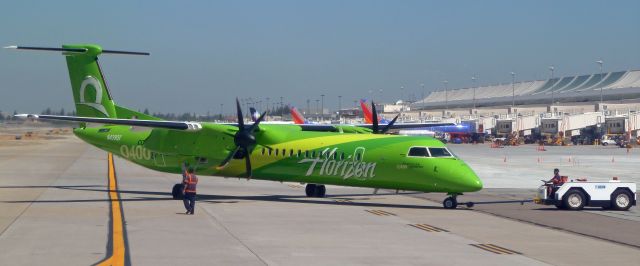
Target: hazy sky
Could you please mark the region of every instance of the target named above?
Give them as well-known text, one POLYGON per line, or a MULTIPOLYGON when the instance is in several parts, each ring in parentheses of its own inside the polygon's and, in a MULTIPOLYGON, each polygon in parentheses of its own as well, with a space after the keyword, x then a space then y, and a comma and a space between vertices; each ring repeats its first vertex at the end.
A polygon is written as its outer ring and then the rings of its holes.
MULTIPOLYGON (((470 86, 472 74, 479 74, 479 84, 510 83, 510 71, 516 72, 518 80, 544 79, 549 76, 547 66, 556 65, 556 76, 598 72, 597 59, 603 58, 606 72, 640 68, 640 1, 338 1, 235 1, 40 1, 5 1, 0 9, 0 45, 58 46, 67 43, 97 43, 107 49, 151 52, 150 57, 105 55, 100 60, 116 103, 130 108, 164 112, 219 113, 221 103, 229 114, 235 97, 260 99, 284 97, 284 102, 305 108, 307 99, 315 100, 325 93, 325 106, 337 107, 338 95, 342 95, 342 106, 353 105, 353 100, 364 97, 387 101, 423 94, 419 84, 424 83, 426 92, 442 89, 442 80, 449 80, 449 88, 470 86)), ((0 111, 39 112, 47 107, 71 109, 73 104, 64 57, 56 53, 22 52, 1 49, 0 54, 0 111)))

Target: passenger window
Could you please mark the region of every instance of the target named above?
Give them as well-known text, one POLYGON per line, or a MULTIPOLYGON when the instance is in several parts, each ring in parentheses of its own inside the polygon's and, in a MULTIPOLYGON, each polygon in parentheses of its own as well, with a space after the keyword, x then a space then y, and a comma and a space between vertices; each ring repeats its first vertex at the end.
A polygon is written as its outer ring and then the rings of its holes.
POLYGON ((297 154, 296 157, 300 157, 301 155, 301 150, 297 150, 297 154))
POLYGON ((316 157, 316 151, 312 151, 312 153, 311 157, 314 158, 316 157))
POLYGON ((265 148, 262 148, 261 153, 263 156, 265 153, 265 148))
POLYGON ((292 157, 294 153, 293 149, 290 149, 289 156, 292 157))
POLYGON ((306 158, 309 157, 309 152, 307 149, 304 154, 305 159, 306 158))
POLYGON ((360 153, 356 153, 356 161, 360 161, 361 157, 361 154, 360 153))
POLYGON ((341 152, 340 156, 340 160, 344 160, 345 159, 345 155, 344 152, 341 152))
POLYGON ((279 154, 279 149, 276 149, 275 152, 275 156, 278 156, 279 154))
POLYGON ((429 150, 431 154, 432 157, 450 157, 452 156, 450 152, 447 149, 443 148, 429 148, 429 150))
POLYGON ((337 152, 334 152, 332 155, 332 159, 335 160, 337 159, 337 152))
POLYGON ((427 151, 427 148, 423 147, 413 147, 411 148, 410 148, 408 156, 415 157, 429 157, 429 155, 427 151))
POLYGON ((268 155, 271 156, 272 154, 272 149, 268 149, 268 155))
POLYGON ((282 149, 282 155, 283 157, 286 156, 286 149, 282 149))

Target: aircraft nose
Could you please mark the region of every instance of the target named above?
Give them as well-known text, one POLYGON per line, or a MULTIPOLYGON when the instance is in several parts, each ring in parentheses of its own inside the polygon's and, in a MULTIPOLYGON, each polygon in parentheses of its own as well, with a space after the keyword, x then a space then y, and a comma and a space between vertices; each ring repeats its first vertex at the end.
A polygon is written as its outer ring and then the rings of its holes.
POLYGON ((452 171, 452 176, 456 177, 454 182, 456 183, 455 186, 462 192, 473 192, 481 190, 483 188, 483 184, 479 177, 475 173, 474 171, 465 164, 461 164, 460 167, 456 167, 456 169, 452 171))

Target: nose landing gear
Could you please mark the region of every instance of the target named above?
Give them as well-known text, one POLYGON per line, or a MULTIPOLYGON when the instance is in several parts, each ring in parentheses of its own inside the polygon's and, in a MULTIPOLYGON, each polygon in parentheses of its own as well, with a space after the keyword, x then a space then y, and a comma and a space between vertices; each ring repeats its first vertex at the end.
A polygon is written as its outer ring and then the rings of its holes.
POLYGON ((443 207, 446 209, 453 209, 457 208, 458 205, 464 205, 468 208, 472 208, 474 206, 474 202, 458 203, 457 198, 458 195, 463 195, 461 194, 449 194, 449 197, 445 198, 445 199, 443 202, 443 207))

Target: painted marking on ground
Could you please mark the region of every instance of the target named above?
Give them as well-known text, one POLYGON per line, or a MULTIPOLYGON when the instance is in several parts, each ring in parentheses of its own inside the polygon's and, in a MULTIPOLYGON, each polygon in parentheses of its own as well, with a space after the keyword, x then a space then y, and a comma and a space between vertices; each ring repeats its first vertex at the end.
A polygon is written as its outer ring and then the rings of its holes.
POLYGON ((353 202, 349 199, 336 199, 333 201, 337 202, 346 203, 350 203, 353 202))
POLYGON ((364 210, 366 211, 373 214, 380 216, 395 216, 395 214, 381 210, 364 210))
POLYGON ((291 184, 287 185, 292 188, 299 189, 299 188, 303 188, 304 187, 300 185, 296 185, 291 184))
POLYGON ((449 231, 444 229, 433 226, 426 224, 409 224, 410 226, 429 232, 449 232, 449 231))
POLYGON ((508 249, 492 244, 470 244, 470 245, 493 253, 502 255, 517 254, 522 254, 522 253, 508 249))
POLYGON ((107 247, 107 254, 103 260, 95 265, 131 265, 126 231, 126 227, 124 221, 124 214, 118 189, 113 155, 108 152, 108 182, 109 194, 110 210, 109 233, 107 247))

